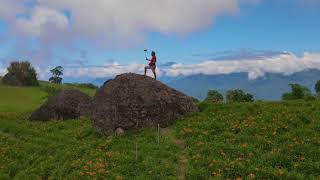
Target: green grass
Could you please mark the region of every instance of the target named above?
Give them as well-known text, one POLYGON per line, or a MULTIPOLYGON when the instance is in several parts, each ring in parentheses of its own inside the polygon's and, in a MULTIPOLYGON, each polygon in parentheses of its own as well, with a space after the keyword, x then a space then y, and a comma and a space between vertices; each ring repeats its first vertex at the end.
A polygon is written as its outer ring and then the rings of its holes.
MULTIPOLYGON (((88 119, 73 120, 65 121, 39 122, 31 122, 26 120, 30 112, 41 104, 44 100, 45 94, 40 87, 34 88, 17 88, 0 85, 0 179, 60 179, 64 178, 73 179, 89 179, 93 178, 108 179, 118 179, 131 177, 137 179, 174 179, 178 160, 179 148, 168 138, 161 138, 160 147, 157 142, 157 135, 155 129, 149 129, 135 130, 128 132, 123 136, 117 136, 110 140, 98 135, 88 119), (136 159, 136 144, 138 148, 138 159, 136 159)), ((91 89, 86 91, 92 93, 91 89)))
POLYGON ((316 101, 312 102, 302 102, 265 103, 261 102, 257 103, 212 105, 201 113, 184 119, 176 125, 177 134, 184 139, 188 145, 188 151, 190 159, 187 175, 190 179, 229 178, 233 179, 240 178, 277 179, 277 178, 292 179, 320 179, 320 102, 316 101))
MULTIPOLYGON (((187 153, 188 164, 186 175, 187 179, 234 179, 240 177, 246 179, 254 178, 261 179, 320 179, 320 101, 302 101, 277 103, 265 102, 234 104, 206 105, 202 107, 203 111, 183 118, 170 127, 176 134, 163 135, 158 146, 156 129, 129 130, 124 136, 116 136, 110 139, 98 135, 88 119, 44 122, 32 122, 25 120, 31 112, 45 101, 46 93, 40 88, 48 83, 41 83, 41 87, 31 88, 19 88, 0 85, 0 179, 142 179, 177 179, 177 171, 181 165, 179 160, 182 153, 187 153), (180 138, 188 146, 184 150, 177 143, 176 137, 180 138), (138 159, 136 159, 136 143, 138 147, 138 159)), ((81 89, 92 96, 96 91, 89 89, 81 89)))
POLYGON ((93 89, 78 87, 70 85, 64 85, 66 84, 61 85, 59 84, 55 84, 49 83, 45 81, 40 81, 40 87, 51 86, 49 87, 62 88, 74 88, 79 90, 93 97, 95 95, 96 91, 96 89, 93 89))
POLYGON ((24 88, 7 86, 3 85, 0 84, 0 112, 3 113, 25 112, 31 111, 35 108, 39 106, 45 99, 44 98, 46 94, 38 87, 26 87, 24 88))
POLYGON ((67 122, 31 123, 21 120, 1 121, 0 146, 0 179, 41 179, 54 178, 59 179, 66 178, 70 179, 87 178, 115 178, 116 176, 127 177, 133 177, 143 179, 149 179, 155 177, 159 179, 168 178, 174 178, 175 174, 177 147, 166 139, 163 139, 159 147, 157 143, 156 136, 152 129, 147 129, 137 132, 131 131, 127 135, 109 140, 98 136, 88 120, 83 119, 81 120, 71 120, 67 122), (138 160, 135 154, 136 142, 138 145, 138 160))

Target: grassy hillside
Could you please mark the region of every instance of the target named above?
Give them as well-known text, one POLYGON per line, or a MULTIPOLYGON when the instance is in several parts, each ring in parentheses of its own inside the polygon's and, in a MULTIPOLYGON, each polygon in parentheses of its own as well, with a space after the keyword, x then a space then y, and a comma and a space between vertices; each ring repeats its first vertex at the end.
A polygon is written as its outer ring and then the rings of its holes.
POLYGON ((45 92, 44 92, 38 87, 26 88, 12 87, 8 86, 0 85, 0 112, 4 112, 2 113, 9 112, 16 112, 31 111, 36 107, 40 105, 44 100, 45 92))
POLYGON ((181 138, 186 140, 190 160, 187 175, 190 179, 206 179, 210 177, 235 178, 240 177, 264 179, 275 179, 280 177, 287 179, 320 179, 320 102, 285 102, 283 103, 263 103, 233 104, 210 106, 203 112, 191 117, 185 118, 176 125, 177 132, 181 138))
POLYGON ((64 85, 54 84, 50 83, 46 81, 40 81, 40 86, 42 89, 43 90, 46 86, 58 88, 58 89, 61 88, 75 88, 93 97, 95 95, 96 89, 86 88, 77 86, 62 84, 64 85))
MULTIPOLYGON (((128 132, 124 137, 115 137, 112 141, 97 135, 88 119, 46 122, 30 122, 26 120, 30 112, 38 106, 44 101, 45 94, 40 87, 36 88, 17 88, 0 85, 0 179, 50 179, 54 178, 59 179, 65 178, 74 179, 82 178, 86 179, 95 177, 100 178, 104 177, 115 179, 122 179, 122 177, 135 177, 141 179, 148 179, 155 177, 160 179, 173 177, 174 178, 176 174, 177 158, 179 150, 169 138, 161 138, 161 148, 157 142, 157 136, 152 129, 128 132), (136 160, 136 144, 138 152, 136 160)), ((92 94, 91 90, 85 90, 92 94)))
MULTIPOLYGON (((157 129, 146 129, 128 132, 123 136, 117 136, 112 139, 108 139, 98 135, 88 119, 45 122, 30 122, 26 120, 30 112, 40 105, 45 100, 46 94, 41 87, 35 88, 17 88, 0 85, 0 179, 96 179, 188 179, 241 178, 269 178, 316 179, 320 178, 320 102, 257 103, 245 104, 211 105, 203 112, 185 117, 169 128, 161 130, 160 144, 158 144, 157 129)), ((93 95, 95 91, 87 89, 82 89, 83 91, 93 95)))

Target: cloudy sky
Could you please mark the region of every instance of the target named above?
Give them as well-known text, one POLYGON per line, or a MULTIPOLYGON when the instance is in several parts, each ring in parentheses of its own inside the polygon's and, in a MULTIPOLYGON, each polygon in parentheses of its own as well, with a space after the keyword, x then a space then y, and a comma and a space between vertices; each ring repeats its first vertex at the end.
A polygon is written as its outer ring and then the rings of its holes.
POLYGON ((162 76, 173 76, 199 74, 216 74, 238 72, 248 72, 251 80, 270 72, 288 74, 310 68, 320 68, 320 0, 133 0, 0 0, 0 75, 4 74, 9 62, 13 60, 30 60, 38 71, 41 79, 46 79, 50 68, 59 65, 65 66, 65 78, 105 77, 127 72, 134 72, 141 73, 145 62, 143 49, 155 50, 158 54, 159 72, 162 76))

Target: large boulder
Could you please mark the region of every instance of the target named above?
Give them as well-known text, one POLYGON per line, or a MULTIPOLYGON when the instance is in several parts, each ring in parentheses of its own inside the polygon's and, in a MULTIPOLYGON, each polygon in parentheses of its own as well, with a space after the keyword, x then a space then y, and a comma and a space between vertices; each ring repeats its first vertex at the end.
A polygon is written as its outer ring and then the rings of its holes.
POLYGON ((99 90, 95 96, 93 102, 92 116, 91 117, 94 127, 101 133, 108 136, 112 134, 116 129, 120 128, 126 130, 133 128, 153 127, 159 124, 161 127, 165 127, 174 122, 178 118, 188 113, 198 111, 198 107, 194 104, 193 99, 174 89, 169 87, 154 79, 146 76, 129 73, 117 76, 116 78, 105 83, 99 90))
POLYGON ((47 102, 45 102, 42 106, 32 113, 32 114, 29 119, 30 120, 42 121, 55 120, 59 120, 76 119, 82 116, 90 116, 91 111, 92 101, 91 97, 85 94, 78 90, 72 89, 63 89, 55 96, 49 98, 47 102))

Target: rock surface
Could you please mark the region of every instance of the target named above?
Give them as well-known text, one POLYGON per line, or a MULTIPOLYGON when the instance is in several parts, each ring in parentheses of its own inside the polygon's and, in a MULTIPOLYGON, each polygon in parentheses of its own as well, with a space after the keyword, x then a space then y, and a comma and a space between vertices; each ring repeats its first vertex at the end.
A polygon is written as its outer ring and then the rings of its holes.
POLYGON ((116 134, 119 135, 123 135, 125 133, 123 129, 121 128, 117 128, 115 131, 116 134))
POLYGON ((165 85, 158 81, 146 76, 129 73, 117 76, 114 80, 110 80, 101 87, 95 96, 93 103, 93 109, 91 118, 94 126, 99 132, 107 136, 110 135, 118 128, 125 130, 133 128, 154 127, 159 124, 161 127, 165 127, 174 122, 178 118, 188 113, 198 111, 198 109, 191 98, 176 90, 165 85))
POLYGON ((59 120, 76 119, 82 116, 90 116, 92 104, 92 100, 91 97, 85 94, 78 90, 72 89, 64 89, 56 95, 50 98, 42 106, 32 113, 32 114, 29 119, 30 120, 42 121, 55 120, 59 120))

